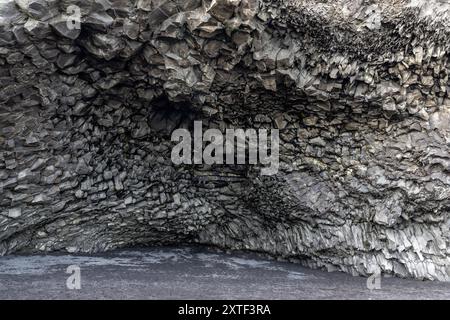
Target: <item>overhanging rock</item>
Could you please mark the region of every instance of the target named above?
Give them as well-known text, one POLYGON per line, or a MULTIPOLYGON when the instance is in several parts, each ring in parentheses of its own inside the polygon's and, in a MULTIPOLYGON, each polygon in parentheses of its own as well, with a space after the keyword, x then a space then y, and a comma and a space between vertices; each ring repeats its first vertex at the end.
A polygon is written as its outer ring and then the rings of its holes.
POLYGON ((175 0, 99 1, 43 0, 4 0, 0 5, 0 253, 51 251, 92 252, 133 245, 200 243, 232 249, 251 249, 316 267, 366 275, 380 272, 421 279, 449 280, 450 276, 450 155, 450 102, 448 98, 449 46, 448 6, 436 1, 413 1, 175 0), (280 171, 274 176, 260 176, 258 166, 173 165, 170 156, 173 145, 169 135, 177 128, 191 128, 193 120, 200 120, 208 128, 279 128, 280 132, 280 171))

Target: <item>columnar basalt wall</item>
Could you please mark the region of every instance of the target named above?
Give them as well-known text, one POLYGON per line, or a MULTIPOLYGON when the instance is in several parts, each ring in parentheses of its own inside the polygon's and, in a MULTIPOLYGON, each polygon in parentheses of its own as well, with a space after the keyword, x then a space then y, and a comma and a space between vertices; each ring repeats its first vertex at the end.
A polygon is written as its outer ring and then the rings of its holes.
POLYGON ((63 0, 0 0, 0 253, 53 251, 96 252, 124 246, 199 243, 230 249, 254 250, 317 267, 363 275, 379 272, 421 279, 449 280, 450 276, 450 155, 450 105, 448 84, 450 41, 447 5, 432 0, 424 6, 421 1, 215 0, 107 0, 89 1, 63 0), (205 128, 276 128, 280 130, 280 170, 273 176, 260 176, 260 166, 238 165, 174 165, 171 161, 171 132, 177 128, 192 128, 193 120, 201 120, 205 128), (79 29, 73 19, 79 7, 81 18, 79 29))

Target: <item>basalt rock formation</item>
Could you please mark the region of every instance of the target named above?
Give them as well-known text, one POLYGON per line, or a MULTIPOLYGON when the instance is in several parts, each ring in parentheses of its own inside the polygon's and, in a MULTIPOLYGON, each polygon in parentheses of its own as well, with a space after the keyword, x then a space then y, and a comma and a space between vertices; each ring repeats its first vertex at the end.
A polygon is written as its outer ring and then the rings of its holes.
POLYGON ((450 280, 450 107, 448 78, 450 48, 449 5, 439 1, 363 0, 109 0, 86 1, 66 0, 0 0, 0 254, 47 251, 96 252, 124 246, 197 243, 229 249, 248 249, 317 267, 363 275, 379 272, 421 279, 450 280), (259 165, 174 165, 171 160, 171 132, 177 128, 191 128, 194 120, 202 120, 205 128, 276 128, 280 130, 280 169, 274 176, 261 176, 259 165))

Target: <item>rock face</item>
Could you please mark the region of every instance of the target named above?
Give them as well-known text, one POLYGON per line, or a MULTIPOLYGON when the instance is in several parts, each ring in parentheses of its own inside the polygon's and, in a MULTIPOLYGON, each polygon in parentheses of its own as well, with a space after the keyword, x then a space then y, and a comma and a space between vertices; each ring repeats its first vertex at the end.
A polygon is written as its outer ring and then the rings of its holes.
POLYGON ((93 1, 59 0, 2 0, 0 10, 0 253, 49 251, 94 252, 124 246, 178 243, 200 243, 231 249, 250 249, 316 267, 364 275, 382 272, 407 278, 450 280, 450 106, 448 82, 450 45, 449 6, 438 1, 422 1, 216 0, 101 0, 93 1), (171 132, 177 128, 192 128, 193 120, 200 120, 208 128, 278 128, 280 132, 280 171, 274 176, 261 176, 257 165, 174 165, 171 161, 171 132))

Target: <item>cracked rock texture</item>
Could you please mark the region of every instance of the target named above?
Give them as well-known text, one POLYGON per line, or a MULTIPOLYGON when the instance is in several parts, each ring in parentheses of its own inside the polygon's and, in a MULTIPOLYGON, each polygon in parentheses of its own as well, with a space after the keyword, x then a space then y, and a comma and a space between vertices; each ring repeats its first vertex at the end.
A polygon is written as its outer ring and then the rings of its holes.
POLYGON ((201 243, 229 249, 250 249, 315 267, 364 275, 380 272, 405 277, 448 281, 450 277, 450 152, 449 52, 450 48, 449 5, 440 1, 248 0, 107 0, 89 1, 61 0, 0 0, 0 253, 49 251, 96 252, 124 246, 187 243, 201 243), (260 176, 258 166, 232 165, 173 165, 170 159, 171 148, 170 133, 177 128, 192 128, 193 120, 202 120, 205 128, 278 128, 280 132, 280 171, 274 176, 260 176), (70 29, 68 23, 75 5, 81 9, 80 29, 70 29))

